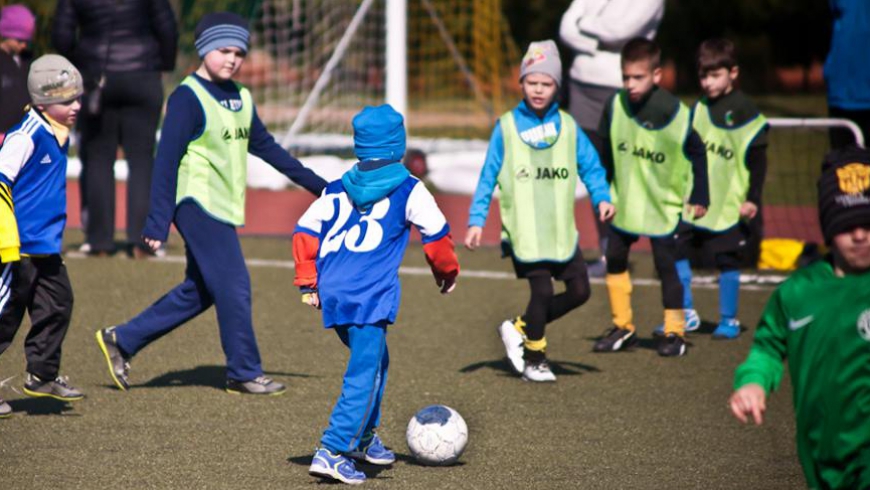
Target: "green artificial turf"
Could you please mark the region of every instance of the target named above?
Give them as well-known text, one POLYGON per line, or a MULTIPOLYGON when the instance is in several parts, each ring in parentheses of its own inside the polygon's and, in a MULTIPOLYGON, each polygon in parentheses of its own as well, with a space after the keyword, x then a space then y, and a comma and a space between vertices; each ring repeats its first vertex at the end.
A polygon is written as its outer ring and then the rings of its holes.
MULTIPOLYGON (((495 328, 502 320, 522 313, 527 299, 526 283, 508 279, 461 278, 453 295, 440 296, 431 276, 402 275, 403 296, 399 319, 388 335, 391 363, 380 432, 385 443, 397 451, 399 460, 390 470, 363 466, 370 478, 366 488, 427 489, 504 489, 801 488, 804 484, 796 457, 789 382, 772 398, 763 427, 741 427, 726 409, 734 368, 746 355, 754 328, 733 342, 710 340, 711 324, 691 336, 691 349, 685 358, 663 359, 654 351, 650 333, 662 317, 659 288, 636 286, 633 306, 643 342, 631 353, 591 354, 592 341, 609 325, 609 310, 604 285, 594 284, 591 302, 548 327, 548 353, 559 381, 549 386, 527 383, 510 373, 495 328), (405 426, 415 411, 434 402, 457 408, 469 424, 470 444, 459 465, 442 468, 421 467, 412 461, 404 441, 405 426)), ((10 419, 0 420, 0 488, 258 489, 311 488, 320 482, 306 474, 311 456, 340 389, 347 353, 335 334, 322 328, 317 312, 302 304, 292 284, 291 256, 286 239, 244 239, 247 257, 284 262, 251 266, 254 320, 265 371, 289 386, 285 396, 264 398, 229 395, 223 391, 224 363, 213 309, 143 350, 132 362, 130 392, 115 390, 93 336, 96 329, 128 320, 183 278, 183 263, 86 258, 67 258, 76 298, 73 322, 64 345, 62 373, 87 394, 84 400, 71 404, 23 397, 9 386, 20 388, 24 376, 23 341, 29 326, 25 323, 12 346, 0 358, 0 379, 16 376, 0 393, 16 411, 10 419)), ((495 248, 472 253, 459 251, 464 270, 510 273, 509 262, 499 260, 495 248)), ((741 297, 741 318, 746 325, 755 324, 770 291, 754 291, 741 297)), ((716 320, 717 291, 697 290, 696 302, 704 320, 716 320)), ((425 268, 420 246, 411 246, 406 264, 425 268)), ((649 256, 634 254, 636 276, 649 269, 649 256)), ((173 257, 183 255, 177 236, 168 250, 173 257)))

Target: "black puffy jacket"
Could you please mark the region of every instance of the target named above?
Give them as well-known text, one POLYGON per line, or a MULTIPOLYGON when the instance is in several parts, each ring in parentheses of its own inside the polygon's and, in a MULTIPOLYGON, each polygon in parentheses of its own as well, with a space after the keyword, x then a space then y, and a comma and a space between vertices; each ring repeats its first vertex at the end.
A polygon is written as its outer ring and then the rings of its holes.
POLYGON ((101 72, 127 72, 170 71, 174 69, 178 40, 178 30, 174 14, 167 0, 58 0, 52 30, 52 43, 57 51, 71 60, 87 78, 98 77, 101 72))

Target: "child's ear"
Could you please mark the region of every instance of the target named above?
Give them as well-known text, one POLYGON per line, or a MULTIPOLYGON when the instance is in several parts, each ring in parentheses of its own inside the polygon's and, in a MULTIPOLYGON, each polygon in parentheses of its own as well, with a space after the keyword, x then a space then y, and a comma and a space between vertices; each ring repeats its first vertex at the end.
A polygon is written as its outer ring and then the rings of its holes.
POLYGON ((739 66, 735 66, 730 69, 729 73, 729 77, 732 82, 736 80, 738 78, 739 74, 739 66))
POLYGON ((659 85, 661 81, 663 73, 662 69, 661 67, 657 67, 653 69, 653 81, 655 85, 659 85))

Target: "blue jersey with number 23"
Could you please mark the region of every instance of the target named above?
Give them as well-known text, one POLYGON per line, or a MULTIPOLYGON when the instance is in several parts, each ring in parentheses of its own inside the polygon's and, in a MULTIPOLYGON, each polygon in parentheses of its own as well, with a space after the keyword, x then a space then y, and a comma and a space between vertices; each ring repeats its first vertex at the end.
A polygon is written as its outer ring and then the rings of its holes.
POLYGON ((316 263, 319 293, 325 327, 373 324, 384 321, 394 324, 400 301, 400 288, 398 272, 409 238, 411 224, 419 229, 424 244, 437 240, 449 233, 449 226, 431 194, 419 180, 409 176, 397 188, 365 212, 354 206, 340 180, 330 183, 319 198, 300 219, 295 230, 318 238, 320 242, 316 263))

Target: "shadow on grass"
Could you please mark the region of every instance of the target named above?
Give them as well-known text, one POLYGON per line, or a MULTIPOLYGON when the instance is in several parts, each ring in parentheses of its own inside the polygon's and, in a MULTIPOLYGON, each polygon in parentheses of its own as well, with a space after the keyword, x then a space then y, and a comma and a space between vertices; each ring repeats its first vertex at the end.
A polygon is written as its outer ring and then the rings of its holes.
MULTIPOLYGON (((226 387, 226 366, 210 365, 208 366, 199 366, 195 368, 170 372, 154 378, 144 383, 131 386, 139 388, 158 388, 199 386, 211 387, 222 390, 226 387)), ((265 372, 268 376, 295 377, 307 378, 312 376, 307 374, 295 373, 273 372, 265 372)))
POLYGON ((12 408, 13 413, 22 412, 28 415, 37 415, 35 416, 48 415, 79 416, 82 414, 74 413, 68 413, 74 409, 70 403, 44 397, 42 398, 27 398, 7 401, 12 408))
MULTIPOLYGON (((418 467, 429 468, 436 468, 445 467, 446 466, 429 465, 426 465, 418 461, 414 456, 397 452, 396 457, 397 461, 401 461, 409 465, 418 467)), ((459 461, 450 465, 445 465, 448 467, 460 467, 465 465, 465 462, 459 461)))
MULTIPOLYGON (((496 371, 505 376, 516 377, 517 375, 513 370, 506 358, 501 359, 485 361, 474 363, 460 369, 459 373, 470 373, 486 368, 496 371)), ((550 359, 549 362, 553 373, 557 375, 580 375, 586 372, 601 372, 597 367, 581 363, 565 361, 558 361, 550 359)))
MULTIPOLYGON (((614 355, 624 353, 630 353, 639 349, 643 349, 657 351, 659 341, 661 337, 653 335, 654 336, 638 336, 636 342, 632 345, 625 347, 618 351, 610 352, 610 351, 595 353, 595 355, 614 355)), ((599 336, 600 337, 590 337, 586 339, 595 342, 603 338, 599 336)), ((686 336, 686 344, 689 346, 693 346, 690 337, 686 336)), ((703 333, 700 329, 698 332, 703 333)), ((702 323, 702 329, 704 328, 702 323)))
POLYGON ((699 329, 693 333, 704 334, 711 334, 715 330, 718 325, 718 323, 711 322, 706 320, 702 320, 699 329))

